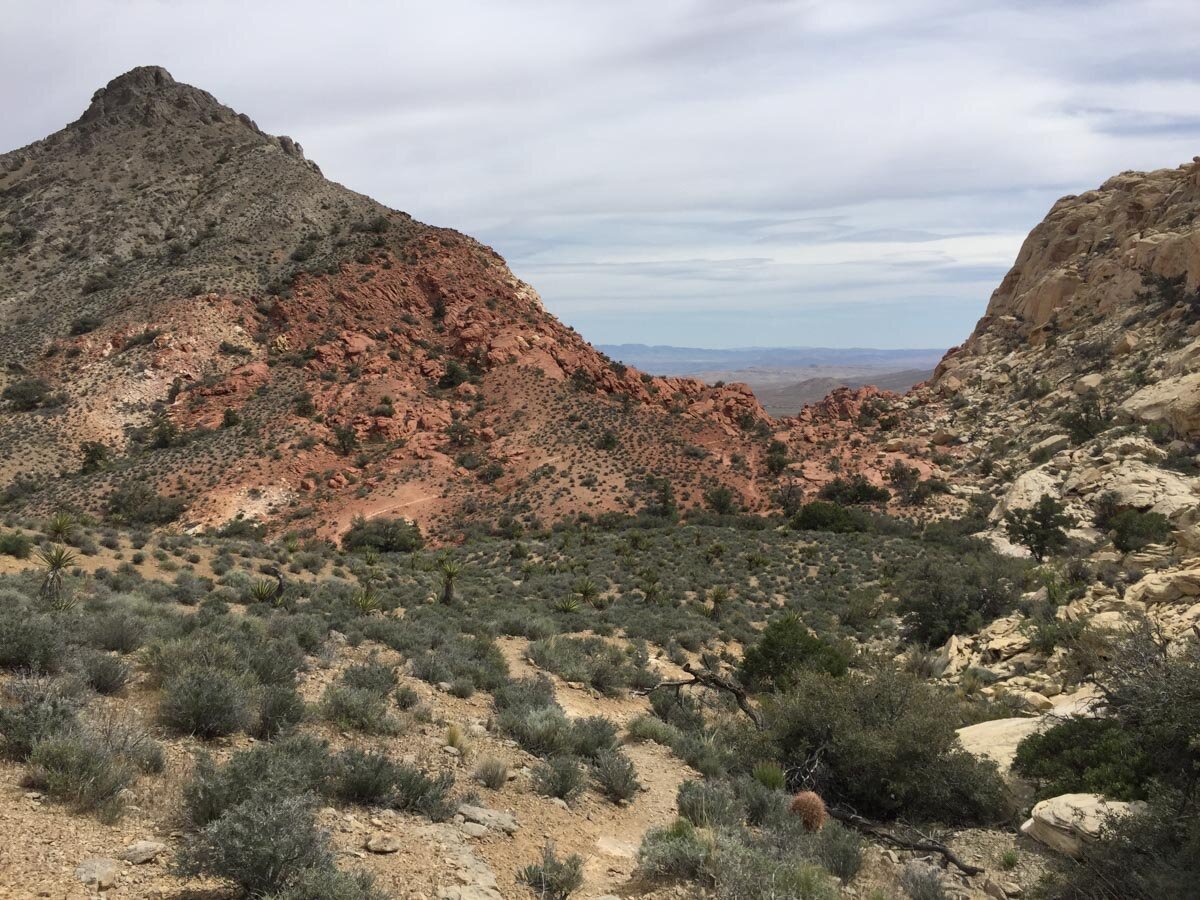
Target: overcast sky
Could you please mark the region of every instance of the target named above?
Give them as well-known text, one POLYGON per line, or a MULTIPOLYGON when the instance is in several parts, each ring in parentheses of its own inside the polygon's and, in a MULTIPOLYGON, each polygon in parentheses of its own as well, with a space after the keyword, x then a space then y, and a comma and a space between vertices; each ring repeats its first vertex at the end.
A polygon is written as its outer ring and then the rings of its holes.
POLYGON ((0 150, 25 145, 78 117, 95 89, 134 65, 157 64, 255 119, 267 131, 294 136, 328 176, 430 223, 458 228, 494 246, 542 295, 548 308, 596 343, 638 342, 701 346, 948 346, 967 335, 1028 231, 1060 195, 1088 190, 1119 171, 1178 165, 1200 152, 1200 3, 1195 0, 797 0, 427 0, 420 2, 2 0, 0 21, 0 150))

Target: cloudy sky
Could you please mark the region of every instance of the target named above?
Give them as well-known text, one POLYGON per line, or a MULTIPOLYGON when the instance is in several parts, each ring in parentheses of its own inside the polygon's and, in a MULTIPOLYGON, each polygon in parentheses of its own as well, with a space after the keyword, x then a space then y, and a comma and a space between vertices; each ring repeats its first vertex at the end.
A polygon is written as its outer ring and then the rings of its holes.
POLYGON ((294 136, 328 176, 431 223, 456 227, 492 244, 558 315, 597 343, 639 342, 702 346, 947 346, 965 337, 1027 233, 1059 195, 1084 191, 1120 171, 1178 165, 1200 152, 1200 4, 1192 0, 431 0, 385 2, 101 0, 3 0, 0 23, 0 150, 22 146, 79 116, 94 89, 134 65, 157 64, 251 116, 267 131, 294 136))

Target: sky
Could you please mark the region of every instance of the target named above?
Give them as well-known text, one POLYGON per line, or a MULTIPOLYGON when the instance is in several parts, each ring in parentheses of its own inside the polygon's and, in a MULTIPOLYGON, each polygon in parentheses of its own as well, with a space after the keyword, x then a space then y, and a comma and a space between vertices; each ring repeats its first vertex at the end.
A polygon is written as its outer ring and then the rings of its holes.
POLYGON ((648 343, 708 347, 773 346, 945 347, 967 336, 1026 235, 1059 196, 1091 189, 1119 171, 1175 166, 1200 153, 1200 4, 1192 0, 431 0, 415 1, 4 0, 0 20, 0 151, 25 145, 79 117, 94 90, 135 65, 158 65, 256 120, 265 131, 293 136, 328 177, 433 224, 457 228, 495 247, 554 313, 595 343, 648 343))

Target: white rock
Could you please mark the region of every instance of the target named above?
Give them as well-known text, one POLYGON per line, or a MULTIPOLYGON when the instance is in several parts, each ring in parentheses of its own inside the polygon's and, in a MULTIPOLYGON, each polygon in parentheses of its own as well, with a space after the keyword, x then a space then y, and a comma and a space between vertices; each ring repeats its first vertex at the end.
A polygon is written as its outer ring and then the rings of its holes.
POLYGON ((1021 827, 1022 833, 1063 854, 1076 858, 1081 856, 1084 843, 1097 837, 1110 817, 1145 810, 1145 804, 1137 801, 1130 803, 1108 800, 1097 794, 1078 793, 1062 795, 1042 801, 1035 805, 1028 820, 1021 827))

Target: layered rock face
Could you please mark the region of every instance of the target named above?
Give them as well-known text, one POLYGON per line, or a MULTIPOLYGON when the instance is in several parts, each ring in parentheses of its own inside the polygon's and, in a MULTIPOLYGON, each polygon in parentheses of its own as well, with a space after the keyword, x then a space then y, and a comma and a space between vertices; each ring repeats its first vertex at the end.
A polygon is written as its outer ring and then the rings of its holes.
POLYGON ((0 413, 0 483, 18 484, 30 511, 66 505, 97 511, 113 488, 135 480, 185 500, 191 524, 219 524, 239 516, 277 521, 286 515, 329 531, 344 526, 353 511, 400 512, 450 532, 464 521, 521 512, 541 517, 635 507, 655 472, 673 484, 682 502, 698 503, 707 485, 726 483, 748 508, 765 508, 770 487, 758 484, 758 459, 769 420, 750 391, 741 385, 711 387, 693 379, 653 378, 613 363, 545 311, 534 289, 517 279, 496 252, 455 231, 431 227, 325 179, 291 138, 270 136, 204 91, 176 82, 163 68, 135 68, 98 91, 79 120, 44 140, 0 157, 0 353, 4 388, 40 380, 51 393, 24 410, 7 403, 0 413), (105 445, 108 462, 100 471, 80 473, 82 449, 89 441, 105 445))

